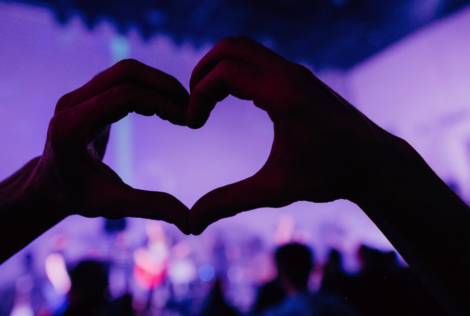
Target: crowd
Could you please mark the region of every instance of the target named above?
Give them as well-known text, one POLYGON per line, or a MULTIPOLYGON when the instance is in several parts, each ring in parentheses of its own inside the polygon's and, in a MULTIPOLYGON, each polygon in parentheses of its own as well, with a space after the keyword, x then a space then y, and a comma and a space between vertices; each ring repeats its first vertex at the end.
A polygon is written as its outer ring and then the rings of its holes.
POLYGON ((132 295, 126 294, 114 300, 109 298, 108 286, 107 263, 89 260, 80 262, 71 271, 72 286, 64 309, 56 311, 56 315, 94 315, 98 316, 115 315, 151 315, 156 314, 185 316, 194 315, 207 316, 211 315, 284 316, 333 316, 414 315, 433 316, 446 315, 443 309, 410 268, 399 266, 395 251, 384 252, 362 245, 357 253, 361 266, 359 273, 349 274, 344 271, 340 252, 332 248, 326 262, 319 267, 310 248, 301 244, 293 243, 279 247, 273 255, 276 263, 277 275, 274 279, 258 287, 256 297, 249 312, 241 311, 227 300, 225 290, 226 278, 218 278, 213 281, 209 292, 202 305, 187 299, 176 301, 169 299, 161 309, 155 309, 150 302, 144 309, 134 310, 132 304, 132 295), (322 270, 321 287, 315 291, 309 290, 308 285, 313 270, 322 270))

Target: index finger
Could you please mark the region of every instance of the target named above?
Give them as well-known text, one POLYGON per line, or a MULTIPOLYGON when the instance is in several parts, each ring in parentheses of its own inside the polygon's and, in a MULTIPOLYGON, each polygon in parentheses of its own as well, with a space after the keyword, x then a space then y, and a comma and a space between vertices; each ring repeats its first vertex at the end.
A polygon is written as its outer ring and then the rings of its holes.
POLYGON ((286 69, 290 62, 276 53, 262 45, 247 37, 240 37, 236 38, 232 37, 227 37, 218 42, 197 64, 192 73, 190 81, 190 90, 192 91, 199 82, 209 73, 215 68, 218 63, 226 59, 239 61, 259 67, 274 72, 281 72, 286 69))
POLYGON ((188 92, 176 78, 159 70, 132 59, 126 59, 119 62, 95 76, 94 78, 81 87, 63 96, 58 102, 55 111, 57 113, 65 109, 73 107, 106 91, 113 87, 122 83, 131 83, 146 89, 152 90, 175 100, 179 107, 185 111, 189 97, 188 92))
POLYGON ((270 83, 269 82, 272 74, 261 68, 245 63, 234 60, 223 60, 215 66, 213 70, 204 77, 192 91, 189 102, 186 117, 186 125, 191 128, 199 128, 203 126, 208 119, 217 102, 219 102, 230 94, 238 98, 246 100, 253 100, 255 105, 265 110, 268 110, 264 107, 265 91, 269 90, 270 83))

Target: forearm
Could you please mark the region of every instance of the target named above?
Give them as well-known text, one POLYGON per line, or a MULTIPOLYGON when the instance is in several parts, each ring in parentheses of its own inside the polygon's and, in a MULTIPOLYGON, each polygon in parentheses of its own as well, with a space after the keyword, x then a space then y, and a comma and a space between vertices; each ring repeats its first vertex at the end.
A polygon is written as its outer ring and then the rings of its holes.
POLYGON ((382 153, 381 167, 374 169, 375 175, 369 183, 365 192, 354 200, 374 222, 399 252, 450 315, 470 315, 470 301, 468 297, 470 291, 470 212, 467 206, 431 169, 419 155, 406 142, 394 139, 393 143, 399 146, 392 146, 382 153))
POLYGON ((40 193, 40 183, 36 183, 33 174, 39 158, 35 158, 6 180, 0 183, 0 263, 6 260, 27 245, 37 237, 62 220, 64 216, 60 214, 50 201, 47 200, 44 195, 40 193))

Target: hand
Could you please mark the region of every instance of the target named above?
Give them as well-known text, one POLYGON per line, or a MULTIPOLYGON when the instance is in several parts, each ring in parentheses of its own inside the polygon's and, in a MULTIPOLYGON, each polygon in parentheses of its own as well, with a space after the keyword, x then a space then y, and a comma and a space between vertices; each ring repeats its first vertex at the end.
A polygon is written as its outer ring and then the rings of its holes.
POLYGON ((62 97, 57 104, 54 115, 49 126, 44 152, 35 165, 31 183, 35 185, 37 195, 50 201, 63 215, 78 214, 88 217, 101 216, 112 219, 130 216, 161 220, 176 224, 184 233, 189 233, 187 222, 187 207, 174 197, 166 193, 137 190, 125 184, 115 172, 102 162, 111 124, 121 119, 131 112, 149 116, 156 114, 160 117, 178 125, 184 125, 189 95, 185 88, 174 78, 158 70, 154 69, 134 60, 123 60, 98 75, 82 87, 62 97))
POLYGON ((216 103, 222 100, 230 94, 245 100, 253 100, 254 104, 268 113, 274 124, 274 140, 270 155, 264 166, 253 176, 240 182, 216 189, 202 197, 192 208, 189 217, 192 233, 199 234, 210 224, 222 218, 233 216, 240 212, 261 207, 282 207, 297 201, 327 202, 343 198, 354 200, 357 191, 362 189, 373 166, 364 157, 369 157, 376 144, 391 136, 373 123, 313 75, 307 68, 289 61, 250 39, 243 38, 227 38, 219 42, 198 64, 193 71, 190 83, 191 92, 187 116, 187 125, 192 128, 199 128, 204 125, 216 103))

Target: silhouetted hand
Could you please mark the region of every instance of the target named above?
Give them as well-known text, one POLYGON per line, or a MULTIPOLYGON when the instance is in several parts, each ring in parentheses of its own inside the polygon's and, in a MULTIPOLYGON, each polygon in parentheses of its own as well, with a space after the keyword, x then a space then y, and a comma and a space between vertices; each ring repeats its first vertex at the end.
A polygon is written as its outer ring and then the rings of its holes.
POLYGON ((156 114, 162 118, 179 125, 184 125, 189 95, 185 88, 173 77, 134 60, 123 60, 98 75, 82 87, 62 97, 57 104, 54 116, 50 123, 44 153, 33 166, 34 170, 31 179, 41 196, 52 203, 65 216, 72 214, 78 214, 88 217, 101 216, 112 219, 130 216, 161 220, 176 224, 184 233, 189 233, 187 222, 187 207, 174 197, 166 193, 137 190, 124 183, 116 173, 101 161, 103 157, 109 133, 109 125, 121 119, 131 112, 149 116, 156 114))
POLYGON ((274 124, 274 140, 270 155, 264 166, 253 176, 240 182, 216 189, 202 197, 192 208, 189 218, 192 233, 199 234, 210 224, 222 218, 232 216, 240 212, 262 207, 282 207, 297 201, 327 202, 342 198, 354 199, 355 192, 361 189, 361 180, 372 166, 368 164, 374 144, 380 142, 388 134, 373 123, 319 80, 306 67, 290 62, 249 38, 224 38, 200 61, 193 71, 190 83, 191 92, 186 123, 192 128, 199 128, 204 125, 216 103, 222 100, 230 94, 241 99, 252 100, 256 106, 266 111, 274 124))

